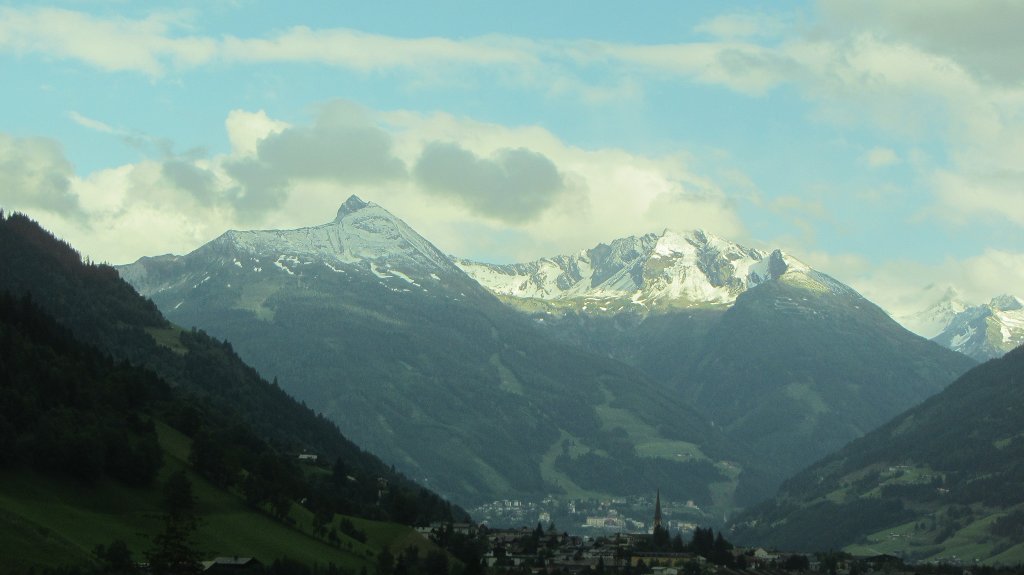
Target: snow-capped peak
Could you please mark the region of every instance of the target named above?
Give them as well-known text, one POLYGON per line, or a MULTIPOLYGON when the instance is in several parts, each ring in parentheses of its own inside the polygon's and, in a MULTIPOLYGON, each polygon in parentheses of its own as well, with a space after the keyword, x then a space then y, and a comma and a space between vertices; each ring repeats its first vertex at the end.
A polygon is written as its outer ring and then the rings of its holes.
POLYGON ((380 207, 373 203, 364 201, 356 195, 351 195, 341 206, 338 211, 334 222, 339 222, 347 216, 370 206, 380 207))
POLYGON ((611 313, 630 309, 645 311, 654 309, 699 306, 729 306, 745 290, 770 280, 779 279, 817 291, 853 291, 778 250, 770 253, 744 247, 701 230, 681 232, 667 229, 661 233, 626 237, 571 255, 549 257, 527 263, 501 266, 462 260, 455 261, 468 274, 496 294, 518 298, 538 299, 611 313))
POLYGON ((1018 298, 1012 295, 1007 294, 1003 294, 992 299, 989 305, 992 309, 1003 311, 1012 311, 1024 308, 1024 303, 1018 298))
POLYGON ((706 241, 706 237, 702 231, 697 230, 688 234, 680 234, 670 229, 666 229, 657 240, 654 247, 652 255, 667 257, 678 255, 692 255, 696 253, 696 245, 691 241, 706 241))
POLYGON ((942 286, 933 284, 925 288, 917 297, 917 301, 932 302, 922 309, 910 313, 906 313, 893 317, 900 323, 909 330, 923 337, 933 338, 942 332, 950 323, 955 316, 971 307, 953 286, 942 286))
POLYGON ((966 307, 951 318, 938 335, 932 339, 937 342, 981 361, 1001 356, 1008 351, 1024 343, 1024 303, 1017 297, 1010 295, 1002 295, 992 299, 989 304, 966 307))
POLYGON ((317 226, 287 230, 230 231, 195 252, 200 253, 228 249, 234 254, 259 258, 272 257, 274 261, 291 260, 302 263, 323 263, 329 266, 352 265, 366 268, 379 275, 393 272, 418 277, 432 273, 460 273, 446 256, 401 220, 382 207, 353 195, 341 205, 334 220, 317 226))

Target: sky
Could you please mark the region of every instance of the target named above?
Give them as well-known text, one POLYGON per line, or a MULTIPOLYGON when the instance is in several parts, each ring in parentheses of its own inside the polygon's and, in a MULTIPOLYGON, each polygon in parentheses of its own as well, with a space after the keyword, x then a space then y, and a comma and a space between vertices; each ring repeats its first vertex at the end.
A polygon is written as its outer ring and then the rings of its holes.
POLYGON ((93 260, 124 264, 146 255, 189 252, 229 229, 281 229, 326 223, 352 193, 384 206, 449 254, 502 264, 573 252, 628 235, 698 228, 751 247, 782 250, 854 287, 897 317, 919 310, 953 287, 968 303, 982 303, 1003 292, 1024 296, 1024 38, 1024 0, 828 0, 800 2, 533 2, 273 2, 216 0, 166 3, 79 0, 45 3, 0 2, 0 208, 27 213, 93 260))

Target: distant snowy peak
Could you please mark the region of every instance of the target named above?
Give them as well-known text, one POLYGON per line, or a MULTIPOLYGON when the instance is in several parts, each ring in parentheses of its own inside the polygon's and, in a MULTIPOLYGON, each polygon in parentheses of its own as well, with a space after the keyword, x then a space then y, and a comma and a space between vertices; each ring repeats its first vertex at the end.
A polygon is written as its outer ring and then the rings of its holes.
POLYGON ((353 195, 341 206, 332 222, 312 227, 289 230, 230 231, 195 252, 199 254, 227 250, 249 256, 262 257, 278 255, 286 259, 334 264, 383 266, 401 272, 460 273, 445 255, 401 220, 377 204, 366 202, 353 195))
POLYGON ((922 301, 934 301, 922 310, 902 315, 895 318, 900 323, 909 330, 923 337, 931 339, 943 332, 950 324, 954 317, 971 307, 954 287, 943 288, 931 286, 922 292, 922 301), (942 288, 942 294, 936 299, 930 299, 928 294, 942 288))
POLYGON ((1024 302, 1020 299, 1012 295, 1004 294, 1005 295, 998 296, 992 299, 989 306, 996 310, 1006 312, 1015 311, 1024 309, 1024 302))
POLYGON ((981 361, 999 357, 1014 348, 1024 344, 1024 302, 1012 295, 1003 295, 992 299, 990 303, 966 308, 952 317, 948 324, 933 340, 954 350, 981 361))
POLYGON ((597 311, 612 312, 695 306, 729 306, 744 291, 767 281, 778 280, 815 290, 839 293, 853 292, 849 288, 778 250, 771 252, 747 248, 700 230, 681 233, 666 229, 662 234, 650 234, 622 238, 573 255, 556 256, 522 264, 496 265, 457 259, 456 264, 485 287, 499 295, 525 299, 535 299, 597 311))

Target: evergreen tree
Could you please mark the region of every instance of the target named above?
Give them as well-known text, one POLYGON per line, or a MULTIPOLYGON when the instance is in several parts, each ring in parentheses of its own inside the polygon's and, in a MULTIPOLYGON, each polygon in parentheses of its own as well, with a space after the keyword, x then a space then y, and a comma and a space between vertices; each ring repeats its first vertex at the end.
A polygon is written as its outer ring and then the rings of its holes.
POLYGON ((681 552, 685 551, 685 545, 682 539, 681 533, 677 531, 675 535, 672 540, 671 547, 673 552, 681 552))
POLYGON ((726 540, 719 531, 714 541, 711 561, 717 565, 728 566, 732 566, 735 562, 734 558, 732 554, 733 545, 726 540))
POLYGON ((195 503, 191 483, 183 471, 177 471, 169 477, 164 487, 163 502, 165 511, 164 520, 164 530, 153 539, 154 548, 146 554, 153 575, 194 575, 200 572, 199 554, 192 541, 192 537, 198 526, 198 519, 195 513, 195 503))
POLYGON ((704 529, 697 527, 694 531, 693 537, 691 543, 691 548, 693 552, 707 559, 711 558, 714 548, 714 537, 712 528, 704 529))
POLYGON ((392 575, 394 572, 394 557, 389 548, 386 547, 380 551, 377 557, 377 562, 376 571, 377 575, 392 575))
POLYGON ((132 560, 131 553, 126 544, 123 540, 116 540, 107 546, 99 545, 95 548, 94 553, 101 565, 102 573, 109 575, 132 575, 138 572, 138 568, 132 560))

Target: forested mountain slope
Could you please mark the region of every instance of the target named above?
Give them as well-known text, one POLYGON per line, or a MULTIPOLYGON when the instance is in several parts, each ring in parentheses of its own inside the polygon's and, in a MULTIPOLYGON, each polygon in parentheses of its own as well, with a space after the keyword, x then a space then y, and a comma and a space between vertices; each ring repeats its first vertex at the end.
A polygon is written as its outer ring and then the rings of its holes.
POLYGON ((738 518, 733 528, 736 539, 793 549, 814 550, 845 547, 854 551, 899 553, 909 558, 927 559, 956 557, 1014 564, 1024 560, 1024 416, 1024 348, 1019 348, 973 369, 937 395, 798 474, 783 485, 777 497, 738 518))
MULTIPOLYGON (((124 360, 149 369, 176 388, 179 393, 197 396, 214 412, 245 426, 250 434, 282 453, 311 453, 331 464, 340 460, 343 466, 365 482, 363 497, 351 499, 351 513, 412 523, 430 521, 464 513, 401 475, 345 438, 335 425, 298 402, 240 360, 229 343, 213 339, 201 331, 183 331, 166 320, 151 302, 141 297, 109 266, 82 262, 78 253, 22 214, 10 214, 0 219, 0 261, 4 261, 5 273, 0 274, 0 292, 9 292, 15 299, 28 295, 36 306, 68 328, 77 340, 86 341, 118 361, 124 360), (389 482, 394 509, 376 505, 377 477, 389 482)), ((190 433, 202 426, 193 420, 184 431, 190 433)), ((185 422, 197 416, 184 414, 185 422)))

